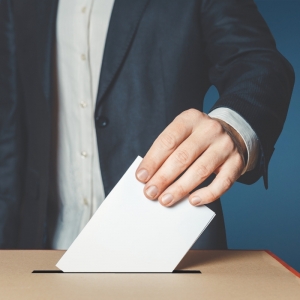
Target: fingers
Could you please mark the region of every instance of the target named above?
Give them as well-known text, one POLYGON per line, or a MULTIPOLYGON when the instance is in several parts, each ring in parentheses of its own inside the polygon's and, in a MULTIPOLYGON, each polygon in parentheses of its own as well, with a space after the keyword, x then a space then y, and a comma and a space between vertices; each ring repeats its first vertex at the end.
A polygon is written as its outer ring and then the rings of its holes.
POLYGON ((219 198, 222 194, 226 192, 241 174, 243 167, 243 161, 232 138, 225 131, 222 125, 217 121, 198 111, 191 109, 178 116, 162 133, 155 141, 138 168, 136 174, 138 180, 145 183, 144 192, 147 198, 152 199, 158 199, 161 204, 165 206, 171 206, 187 195, 213 173, 218 173, 214 181, 207 187, 196 191, 188 198, 193 205, 200 205, 209 203, 219 198))
POLYGON ((180 144, 190 136, 192 132, 196 122, 199 122, 199 116, 204 116, 204 114, 196 110, 192 109, 184 112, 174 119, 174 120, 160 135, 155 141, 147 153, 137 170, 136 175, 137 179, 142 182, 146 182, 153 176, 166 160, 177 148, 180 144))
POLYGON ((243 168, 243 162, 241 156, 237 154, 237 155, 233 156, 229 159, 220 167, 219 172, 211 184, 203 188, 196 191, 189 196, 189 200, 192 205, 197 206, 207 204, 212 202, 216 200, 222 196, 233 184, 240 176, 242 172, 243 168))
POLYGON ((171 206, 180 200, 188 194, 212 174, 219 166, 223 164, 226 159, 228 158, 228 154, 225 152, 218 153, 217 147, 209 147, 189 168, 181 177, 166 189, 158 199, 161 204, 167 206, 171 206))
MULTIPOLYGON (((205 150, 208 146, 208 143, 205 141, 201 143, 199 141, 199 135, 193 134, 176 149, 167 159, 152 178, 148 182, 145 186, 144 190, 146 196, 150 199, 156 199, 166 188, 196 160, 205 150)), ((164 196, 164 199, 169 200, 170 203, 170 197, 164 196)), ((178 198, 178 194, 171 196, 175 197, 174 200, 178 198)), ((184 196, 190 191, 193 189, 189 189, 184 196)), ((187 187, 185 184, 184 189, 185 191, 187 187)), ((189 170, 186 172, 191 173, 191 171, 189 170)), ((164 193, 165 196, 167 193, 164 193)))

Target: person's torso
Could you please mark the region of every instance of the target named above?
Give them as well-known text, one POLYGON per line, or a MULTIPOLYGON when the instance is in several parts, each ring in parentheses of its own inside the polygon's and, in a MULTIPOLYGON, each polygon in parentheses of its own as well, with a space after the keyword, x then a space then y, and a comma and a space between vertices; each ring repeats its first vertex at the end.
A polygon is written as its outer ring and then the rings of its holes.
MULTIPOLYGON (((166 126, 181 112, 192 107, 201 110, 204 96, 209 87, 208 72, 209 62, 205 54, 205 46, 202 35, 200 13, 200 1, 163 1, 156 0, 146 1, 123 1, 117 0, 114 6, 107 35, 102 65, 97 101, 94 115, 99 155, 105 193, 107 195, 138 154, 143 157, 155 139, 166 126)), ((49 163, 53 125, 52 120, 54 101, 54 57, 57 4, 55 0, 41 1, 32 0, 26 4, 15 1, 16 25, 18 44, 18 63, 22 93, 26 117, 27 144, 26 144, 28 179, 32 186, 25 191, 24 216, 26 216, 26 210, 31 210, 34 203, 39 203, 34 209, 39 215, 39 220, 30 223, 35 224, 45 219, 49 189, 49 163)))

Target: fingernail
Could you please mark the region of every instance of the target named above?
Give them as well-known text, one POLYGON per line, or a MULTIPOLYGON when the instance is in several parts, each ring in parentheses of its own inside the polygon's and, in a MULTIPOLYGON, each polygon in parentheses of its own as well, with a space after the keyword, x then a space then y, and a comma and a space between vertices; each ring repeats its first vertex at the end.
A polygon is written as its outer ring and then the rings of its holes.
POLYGON ((149 186, 151 187, 147 188, 146 192, 147 196, 149 196, 151 198, 155 198, 158 193, 158 190, 156 186, 149 186))
POLYGON ((167 205, 171 203, 173 199, 173 198, 172 194, 166 194, 162 196, 161 200, 164 205, 167 205))
POLYGON ((193 205, 197 205, 201 204, 201 198, 197 196, 196 196, 192 198, 191 197, 191 202, 193 205))
POLYGON ((147 170, 145 169, 140 169, 137 173, 137 178, 141 181, 146 181, 149 175, 147 170))

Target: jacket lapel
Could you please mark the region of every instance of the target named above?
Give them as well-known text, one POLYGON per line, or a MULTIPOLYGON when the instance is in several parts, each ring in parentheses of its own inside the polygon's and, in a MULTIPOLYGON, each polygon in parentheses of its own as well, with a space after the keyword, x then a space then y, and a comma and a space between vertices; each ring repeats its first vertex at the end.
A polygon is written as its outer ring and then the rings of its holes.
POLYGON ((149 0, 115 0, 115 2, 112 13, 106 40, 99 85, 97 99, 97 108, 101 102, 107 91, 112 83, 128 52, 139 22, 149 0))

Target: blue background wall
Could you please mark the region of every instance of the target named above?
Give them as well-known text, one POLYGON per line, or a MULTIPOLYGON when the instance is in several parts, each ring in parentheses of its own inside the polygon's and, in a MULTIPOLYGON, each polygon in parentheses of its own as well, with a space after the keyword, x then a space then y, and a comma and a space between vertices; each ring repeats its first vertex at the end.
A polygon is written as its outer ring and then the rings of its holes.
MULTIPOLYGON (((282 133, 275 147, 275 151, 271 160, 269 168, 269 190, 264 189, 262 180, 251 186, 236 183, 232 189, 222 198, 222 202, 225 215, 228 244, 229 248, 236 249, 269 249, 297 270, 300 271, 300 82, 296 74, 300 74, 300 0, 255 0, 258 8, 268 24, 276 40, 278 49, 293 65, 296 75, 296 82, 287 119, 282 133)), ((209 110, 218 95, 215 89, 211 89, 207 95, 205 106, 205 111, 209 110)))

